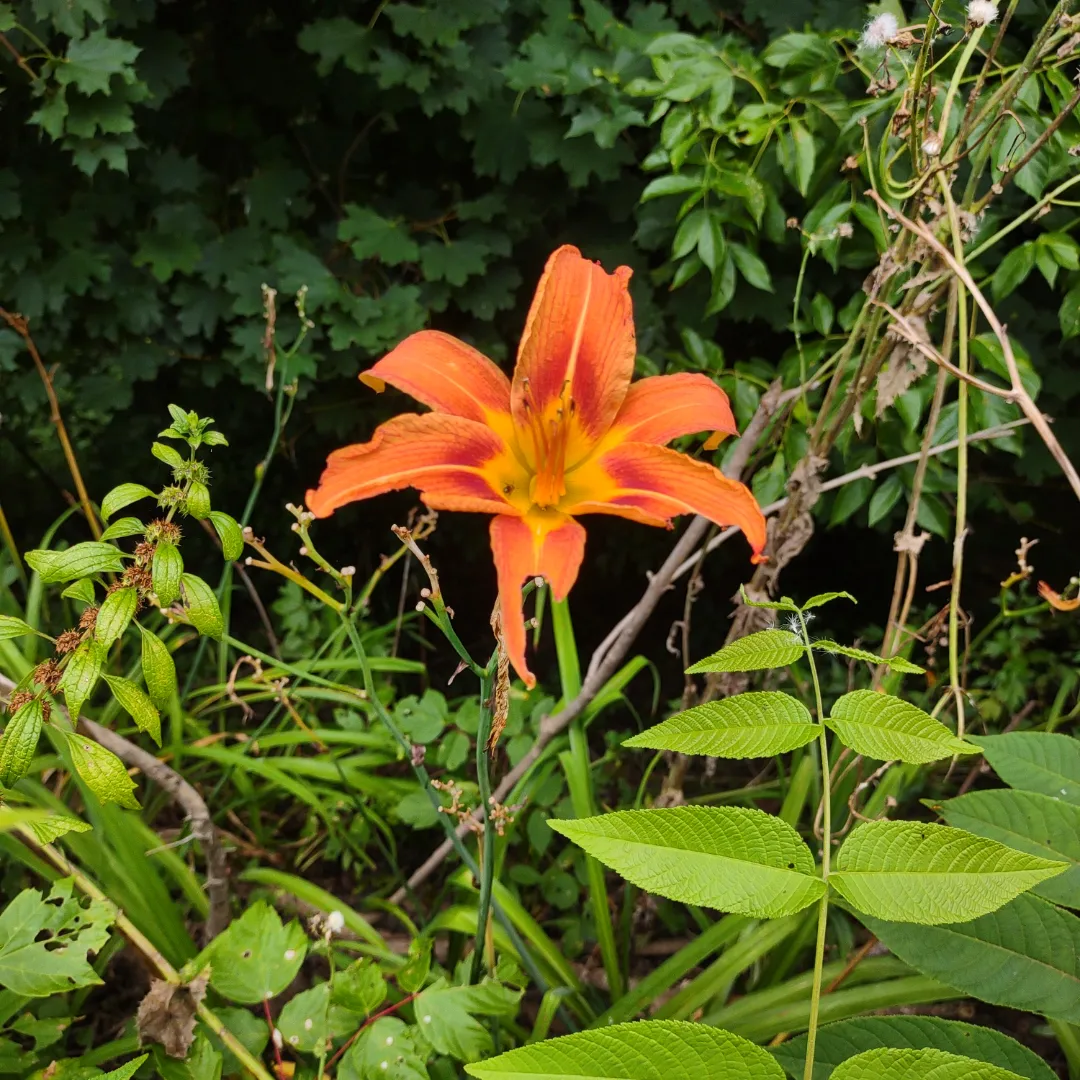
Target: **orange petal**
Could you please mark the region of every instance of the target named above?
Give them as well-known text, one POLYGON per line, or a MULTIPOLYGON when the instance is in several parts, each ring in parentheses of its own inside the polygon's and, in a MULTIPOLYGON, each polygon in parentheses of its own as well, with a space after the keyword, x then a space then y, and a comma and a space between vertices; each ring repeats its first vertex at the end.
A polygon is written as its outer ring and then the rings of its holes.
POLYGON ((490 413, 508 413, 510 403, 510 381, 497 365, 471 346, 450 335, 426 329, 410 336, 359 378, 380 392, 386 382, 436 411, 484 422, 490 413))
MULTIPOLYGON (((727 394, 706 375, 693 373, 679 373, 645 378, 631 385, 621 408, 614 421, 614 426, 626 441, 664 445, 679 436, 707 431, 721 435, 734 435, 738 433, 727 394)), ((712 448, 721 440, 710 438, 708 448, 712 448)))
POLYGON ((1044 581, 1040 581, 1037 587, 1039 595, 1054 608, 1059 611, 1068 612, 1074 611, 1080 608, 1080 596, 1070 599, 1065 599, 1044 581))
POLYGON ((318 517, 325 517, 344 504, 407 487, 418 488, 424 501, 433 506, 448 505, 451 500, 470 499, 470 509, 493 513, 513 512, 492 480, 510 455, 503 440, 486 425, 460 417, 434 413, 422 415, 411 414, 395 417, 378 428, 370 442, 346 447, 331 453, 317 489, 307 491, 306 505, 318 517))
MULTIPOLYGON (((625 397, 633 371, 636 349, 631 301, 628 286, 632 271, 623 265, 610 275, 597 263, 584 259, 576 247, 562 246, 550 256, 531 306, 520 346, 512 384, 511 405, 516 425, 525 430, 538 416, 550 421, 566 390, 563 419, 573 424, 578 444, 593 444, 608 430, 625 397)), ((567 463, 581 459, 584 445, 569 448, 567 463)))
POLYGON ((622 443, 587 463, 567 478, 568 492, 564 507, 569 513, 606 513, 631 518, 649 524, 670 524, 670 519, 681 514, 697 513, 722 526, 738 526, 743 530, 754 552, 754 562, 764 561, 763 550, 767 539, 765 519, 753 495, 746 486, 725 476, 713 466, 666 448, 642 443, 622 443))
POLYGON ((564 599, 576 579, 584 555, 585 529, 570 517, 552 512, 533 512, 522 518, 499 515, 493 518, 490 527, 491 544, 497 571, 503 635, 509 659, 515 670, 530 689, 535 685, 535 678, 525 665, 526 636, 521 593, 522 584, 529 578, 540 575, 546 578, 556 599, 564 599))

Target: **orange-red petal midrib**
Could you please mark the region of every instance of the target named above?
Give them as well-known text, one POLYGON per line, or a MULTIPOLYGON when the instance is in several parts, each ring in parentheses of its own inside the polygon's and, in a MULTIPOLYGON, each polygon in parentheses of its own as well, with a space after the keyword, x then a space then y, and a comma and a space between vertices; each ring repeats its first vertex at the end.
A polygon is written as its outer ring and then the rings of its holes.
POLYGON ((614 421, 613 428, 625 441, 663 445, 680 436, 708 431, 736 435, 737 429, 727 394, 706 375, 698 373, 679 373, 645 378, 631 385, 621 408, 614 421))
POLYGON ((483 422, 489 413, 508 413, 510 406, 510 381, 501 369, 476 349, 451 335, 426 329, 410 336, 360 377, 369 384, 388 383, 436 411, 483 422))
POLYGON ((483 475, 483 467, 506 452, 505 442, 493 431, 480 423, 459 417, 434 413, 422 415, 411 414, 395 417, 378 428, 370 442, 343 448, 331 454, 317 488, 307 492, 307 507, 320 518, 328 515, 344 504, 407 487, 416 487, 427 500, 437 501, 440 493, 449 498, 469 498, 489 505, 470 507, 495 512, 512 511, 483 475))

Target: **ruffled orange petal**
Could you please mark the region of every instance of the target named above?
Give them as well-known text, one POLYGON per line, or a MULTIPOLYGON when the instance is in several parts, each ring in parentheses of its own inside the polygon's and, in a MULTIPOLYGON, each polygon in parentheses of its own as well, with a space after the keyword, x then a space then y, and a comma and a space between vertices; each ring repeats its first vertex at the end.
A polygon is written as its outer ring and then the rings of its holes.
POLYGON ((754 552, 754 562, 764 561, 763 550, 767 539, 765 519, 753 495, 746 486, 725 476, 713 466, 663 447, 641 443, 623 443, 591 460, 567 478, 568 491, 564 509, 572 514, 605 513, 629 518, 649 524, 670 524, 670 518, 687 513, 699 514, 722 526, 738 526, 743 530, 754 552))
POLYGON ((680 373, 645 378, 631 385, 621 408, 612 426, 625 441, 663 445, 680 436, 706 431, 713 433, 705 447, 711 449, 718 445, 723 436, 738 434, 727 394, 704 374, 680 373))
POLYGON ((460 417, 433 413, 400 415, 380 426, 369 443, 346 447, 331 453, 317 489, 307 491, 306 506, 318 517, 325 517, 344 504, 407 487, 417 488, 428 505, 451 508, 475 510, 492 513, 515 513, 503 496, 497 480, 501 469, 514 467, 504 441, 486 425, 460 417))
POLYGON ((511 405, 515 423, 521 431, 529 431, 539 422, 546 433, 556 423, 570 426, 566 463, 572 466, 606 433, 625 398, 633 371, 636 349, 631 302, 628 286, 632 271, 625 266, 608 275, 599 264, 583 258, 577 248, 567 245, 554 252, 548 261, 531 306, 519 350, 512 386, 511 405))
POLYGON ((534 511, 521 518, 500 515, 493 518, 490 527, 491 544, 497 571, 503 636, 509 659, 515 670, 530 689, 535 685, 535 677, 528 669, 525 659, 526 636, 521 591, 522 584, 530 577, 543 576, 548 582, 556 599, 564 599, 575 581, 584 555, 585 529, 573 519, 559 513, 534 511))
POLYGON ((450 335, 426 329, 410 336, 360 377, 364 383, 381 392, 386 382, 436 411, 486 423, 490 413, 508 414, 510 405, 510 380, 495 363, 464 342, 450 335))

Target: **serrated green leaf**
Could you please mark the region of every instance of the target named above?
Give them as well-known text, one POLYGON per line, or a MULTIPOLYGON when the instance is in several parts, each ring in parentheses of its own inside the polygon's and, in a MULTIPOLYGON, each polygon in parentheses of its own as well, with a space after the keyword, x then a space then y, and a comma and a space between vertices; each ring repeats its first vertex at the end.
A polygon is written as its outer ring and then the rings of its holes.
POLYGON ((277 996, 293 981, 304 960, 309 942, 301 925, 295 920, 284 926, 276 911, 263 901, 257 901, 213 941, 209 954, 211 969, 211 985, 224 997, 241 1004, 255 1004, 277 996))
POLYGON ((27 826, 34 834, 38 842, 42 844, 48 844, 69 833, 80 833, 91 831, 91 825, 79 819, 62 814, 49 813, 40 819, 35 819, 27 822, 27 826))
POLYGON ((122 552, 112 544, 91 541, 74 545, 62 551, 53 551, 38 549, 27 552, 25 558, 28 565, 37 572, 43 584, 55 584, 95 574, 121 571, 123 567, 122 552))
POLYGON ((917 707, 899 698, 869 690, 858 690, 842 696, 835 702, 825 724, 837 734, 844 745, 867 757, 885 761, 895 760, 913 764, 925 764, 959 754, 979 753, 979 748, 956 738, 944 725, 917 707))
POLYGON ((145 532, 146 525, 139 519, 134 517, 124 517, 116 520, 106 528, 102 535, 102 540, 113 540, 141 534, 145 532))
POLYGON ((103 651, 96 640, 90 639, 81 643, 71 655, 67 664, 64 668, 58 687, 63 692, 72 723, 76 723, 83 705, 92 693, 102 668, 104 659, 103 651))
POLYGON ((0 3, 0 32, 6 32, 16 27, 17 23, 15 14, 10 4, 6 3, 0 3))
POLYGON ((837 599, 846 599, 857 605, 857 600, 849 593, 845 591, 835 591, 816 594, 802 604, 802 610, 807 611, 830 602, 837 599))
POLYGON ((87 737, 71 732, 64 732, 73 767, 101 803, 114 802, 125 808, 137 810, 141 807, 134 795, 135 783, 128 774, 122 761, 114 754, 87 737))
POLYGON ((1080 907, 1080 807, 1037 793, 999 789, 973 792, 948 800, 941 805, 940 811, 948 824, 997 841, 1012 848, 1048 859, 1061 861, 1069 865, 1066 871, 1034 887, 1033 892, 1052 902, 1075 908, 1080 907))
POLYGON ((0 740, 0 787, 10 788, 27 774, 37 746, 44 718, 43 702, 39 699, 34 698, 19 707, 8 719, 0 740))
POLYGON ((499 1016, 510 1018, 514 1016, 522 994, 491 980, 472 986, 450 986, 445 978, 440 978, 416 997, 415 1013, 420 1031, 438 1052, 465 1062, 477 1061, 493 1049, 492 1038, 486 1026, 477 1020, 476 1016, 499 1016))
POLYGON ((430 971, 432 952, 432 940, 428 935, 414 938, 410 943, 407 963, 396 973, 395 978, 400 988, 407 993, 417 992, 423 987, 427 980, 430 971))
POLYGON ((1001 909, 969 922, 935 927, 915 926, 860 916, 862 922, 892 953, 911 966, 971 996, 990 1003, 1050 1016, 1074 1024, 1080 1023, 1080 918, 1031 894, 1023 894, 1001 909))
POLYGON ((173 448, 165 444, 154 442, 151 447, 151 454, 172 468, 182 467, 184 463, 183 457, 173 448))
POLYGON ((369 958, 362 958, 334 976, 331 1002, 366 1017, 374 1012, 385 999, 387 992, 387 984, 377 964, 369 958))
POLYGON ((875 821, 857 825, 838 851, 829 883, 859 912, 881 919, 932 925, 968 921, 993 911, 1038 884, 1062 872, 1067 866, 1024 853, 964 831, 940 825, 905 821, 875 821))
POLYGON ((776 610, 791 612, 796 612, 800 609, 790 597, 784 596, 778 601, 753 600, 747 594, 744 586, 740 586, 740 599, 746 606, 759 609, 776 610))
POLYGON ((849 1058, 832 1073, 833 1080, 1023 1080, 1016 1073, 995 1065, 935 1049, 909 1049, 877 1048, 849 1058))
POLYGON ((177 681, 174 661, 166 645, 154 633, 139 625, 141 636, 141 664, 143 677, 151 700, 161 709, 167 708, 177 690, 177 681))
POLYGON ((92 605, 96 599, 95 585, 91 578, 82 578, 65 587, 61 594, 62 597, 75 599, 92 605))
POLYGON ((987 760, 1001 779, 1011 787, 1033 791, 1080 806, 1080 739, 1059 733, 1037 732, 1012 732, 1007 734, 988 736, 971 736, 969 740, 981 747, 987 760))
POLYGON ((803 643, 797 635, 787 630, 770 629, 751 634, 737 640, 687 669, 688 674, 723 672, 738 672, 768 669, 785 666, 799 659, 804 653, 803 643))
POLYGON ((14 639, 25 636, 40 633, 21 619, 12 616, 0 615, 0 641, 14 639))
POLYGON ((144 485, 136 483, 124 483, 111 490, 103 499, 101 505, 102 518, 106 521, 119 510, 132 503, 145 498, 157 499, 156 493, 144 485))
MULTIPOLYGON (((859 1053, 880 1047, 903 1049, 932 1048, 962 1055, 1011 1070, 1026 1080, 1056 1080, 1056 1074, 1032 1051, 1004 1033, 972 1024, 929 1016, 909 1016, 858 1017, 823 1026, 818 1032, 812 1080, 828 1080, 837 1066, 859 1053)), ((794 1080, 803 1080, 807 1038, 803 1035, 773 1048, 772 1053, 794 1080)))
POLYGON ((100 1080, 129 1080, 141 1066, 149 1057, 149 1054, 143 1054, 120 1067, 105 1074, 104 1073, 100 1080))
POLYGON ((86 986, 99 985, 103 982, 87 961, 87 953, 97 953, 108 940, 116 912, 112 905, 103 901, 92 901, 87 907, 74 897, 72 878, 65 878, 54 883, 46 900, 36 889, 26 889, 0 912, 0 985, 10 992, 28 997, 44 997, 86 986))
POLYGON ((152 583, 153 589, 161 606, 166 607, 174 603, 179 598, 181 581, 183 574, 183 559, 178 549, 172 542, 160 541, 156 545, 152 561, 152 583))
POLYGON ((237 521, 226 513, 219 511, 210 511, 209 518, 222 544, 223 557, 228 561, 234 561, 240 558, 244 547, 243 533, 237 521))
POLYGON ((159 712, 150 699, 136 684, 125 678, 104 673, 104 678, 117 702, 131 716, 139 730, 148 733, 160 747, 161 742, 160 719, 159 712))
POLYGON ((70 41, 64 63, 57 67, 55 78, 60 85, 74 84, 83 94, 108 93, 112 75, 122 75, 128 83, 134 80, 135 74, 131 67, 141 50, 127 41, 109 37, 104 29, 96 29, 83 38, 70 41))
POLYGON ((415 262, 419 258, 420 250, 406 223, 387 220, 372 209, 349 203, 344 207, 345 217, 338 223, 338 239, 349 244, 355 257, 360 260, 375 258, 388 265, 397 265, 404 262, 415 262))
POLYGON ((593 1029, 524 1046, 478 1063, 466 1065, 466 1073, 481 1080, 571 1080, 716 1080, 783 1080, 783 1072, 767 1051, 745 1039, 722 1030, 683 1021, 652 1020, 593 1029))
POLYGON ((548 820, 549 827, 580 845, 586 852, 643 889, 674 900, 762 918, 776 918, 796 912, 820 898, 825 887, 816 874, 812 853, 796 832, 784 822, 761 811, 741 808, 678 807, 661 809, 621 811, 579 820, 548 820))
POLYGON ((192 517, 199 519, 206 519, 210 513, 210 498, 208 489, 205 484, 194 480, 189 483, 185 504, 186 511, 192 517))
POLYGON ((123 634, 134 615, 138 602, 138 591, 133 587, 125 587, 111 591, 100 606, 95 622, 94 634, 103 649, 107 649, 123 634))
POLYGON ((218 639, 224 631, 224 623, 215 594, 211 586, 202 579, 186 572, 182 577, 185 610, 193 626, 203 635, 218 639))
POLYGON ((697 754, 734 759, 774 756, 808 744, 820 731, 805 706, 790 695, 778 692, 749 692, 693 707, 625 741, 624 746, 672 750, 687 754, 697 754))
POLYGON ((891 670, 900 673, 925 674, 925 670, 902 656, 896 656, 889 658, 882 657, 869 651, 847 646, 843 646, 833 641, 824 639, 812 642, 812 647, 816 650, 860 660, 873 664, 884 664, 889 666, 891 670))
POLYGON ((343 1080, 430 1080, 425 1062, 431 1051, 419 1036, 416 1027, 407 1025, 395 1017, 389 1016, 378 1019, 363 1030, 341 1062, 338 1076, 343 1080))
POLYGON ((329 1051, 333 1040, 354 1033, 363 1023, 363 1015, 343 1007, 329 1003, 330 985, 324 982, 310 989, 300 992, 286 1004, 279 1017, 277 1027, 285 1041, 293 1050, 304 1053, 315 1053, 322 1049, 329 1051))

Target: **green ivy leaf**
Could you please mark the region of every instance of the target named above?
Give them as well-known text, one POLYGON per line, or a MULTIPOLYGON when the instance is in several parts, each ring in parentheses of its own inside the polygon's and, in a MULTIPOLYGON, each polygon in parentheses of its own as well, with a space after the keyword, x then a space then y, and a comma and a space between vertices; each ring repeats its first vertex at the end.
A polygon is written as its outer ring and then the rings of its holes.
POLYGON ((101 505, 102 518, 106 521, 117 511, 132 503, 145 498, 157 499, 156 493, 144 485, 135 483, 124 483, 112 489, 103 499, 101 505))
POLYGON ((26 552, 25 561, 39 576, 43 584, 53 584, 101 573, 123 571, 122 552, 112 544, 92 541, 74 545, 62 551, 38 549, 26 552))
POLYGON ((783 1072, 768 1051, 737 1035, 701 1024, 666 1020, 651 1020, 588 1030, 524 1046, 479 1063, 465 1065, 468 1074, 481 1080, 543 1080, 580 1077, 590 1080, 715 1080, 783 1080, 783 1072))
POLYGON ((9 717, 0 740, 0 787, 10 788, 28 773, 39 739, 44 717, 43 702, 35 697, 21 706, 9 717))
POLYGON ((152 587, 161 606, 166 607, 176 602, 180 594, 180 586, 183 573, 183 559, 176 545, 167 541, 159 541, 156 545, 152 561, 152 587))
POLYGON ((123 587, 109 592, 99 609, 95 623, 94 634, 96 639, 106 651, 116 640, 121 637, 134 615, 138 602, 138 593, 135 587, 123 587))
POLYGON ((115 521, 106 528, 102 535, 102 540, 113 540, 141 534, 145 532, 146 525, 136 517, 123 517, 115 521))
POLYGON ((1018 1074, 995 1065, 935 1049, 907 1049, 877 1048, 849 1058, 832 1073, 833 1080, 927 1080, 930 1076, 935 1080, 1023 1080, 1018 1074))
POLYGON ((990 736, 969 736, 970 741, 980 746, 987 760, 1003 781, 1011 787, 1040 793, 1053 798, 1059 798, 1074 805, 1080 805, 1080 739, 1059 733, 1037 732, 1012 732, 990 736))
POLYGON ((202 579, 186 572, 182 577, 185 607, 188 617, 195 628, 203 635, 218 639, 224 631, 224 623, 215 594, 211 586, 202 579))
POLYGON ((148 696, 136 684, 125 678, 107 674, 103 676, 117 702, 131 716, 139 730, 148 733, 160 747, 161 741, 160 714, 148 696))
POLYGON ((661 809, 620 811, 580 820, 548 820, 549 827, 581 846, 586 852, 644 890, 678 901, 761 918, 776 918, 799 911, 821 897, 825 886, 816 874, 814 860, 809 848, 788 824, 762 811, 732 807, 678 807, 661 809))
POLYGON ((277 996, 293 981, 304 960, 309 942, 301 925, 295 920, 284 926, 276 911, 263 901, 257 901, 213 941, 208 956, 211 966, 211 984, 218 993, 233 1001, 244 1004, 256 1004, 277 996))
POLYGON ((136 810, 141 807, 133 794, 135 783, 128 774, 122 761, 114 754, 90 739, 74 732, 64 732, 74 768, 96 797, 103 803, 114 802, 125 808, 136 810))
POLYGON ((824 639, 812 642, 812 647, 816 650, 860 660, 873 664, 886 664, 893 672, 916 674, 924 674, 926 670, 899 655, 888 658, 882 657, 869 651, 847 646, 843 646, 833 641, 824 639))
POLYGON ((97 29, 85 37, 70 41, 64 62, 57 69, 55 78, 61 86, 73 85, 84 94, 109 93, 111 76, 121 74, 128 83, 135 81, 135 73, 132 66, 141 49, 122 39, 110 38, 104 29, 97 29))
POLYGON ((941 825, 904 821, 875 821, 858 825, 844 842, 836 856, 830 883, 857 911, 876 918, 931 926, 972 920, 1000 908, 1015 897, 1066 869, 1066 864, 1036 857, 957 829, 941 825))
POLYGON ((143 677, 151 700, 161 709, 167 708, 178 688, 174 661, 166 645, 152 632, 137 624, 141 633, 141 664, 143 677))
POLYGON ((490 1052, 494 1045, 487 1027, 477 1020, 476 1016, 514 1017, 522 994, 489 979, 472 986, 450 986, 445 978, 440 978, 415 999, 415 1013, 420 1031, 438 1052, 465 1062, 475 1062, 490 1052))
POLYGON ((20 637, 40 633, 21 619, 12 616, 0 615, 0 641, 15 639, 20 637))
POLYGON ((803 656, 805 650, 801 638, 791 631, 771 629, 747 635, 733 642, 687 669, 688 674, 723 672, 738 672, 770 669, 788 665, 803 656))
POLYGON ((198 481, 191 481, 188 488, 185 504, 186 511, 191 517, 202 520, 210 516, 210 498, 208 489, 205 484, 198 481))
POLYGON ((72 723, 76 723, 83 705, 92 693, 102 668, 104 657, 103 651, 97 641, 91 639, 81 643, 71 655, 63 671, 58 688, 63 692, 72 723))
POLYGON ((980 753, 979 748, 956 738, 944 725, 919 708, 899 698, 869 690, 856 690, 837 699, 826 722, 844 745, 867 757, 883 761, 896 760, 912 764, 925 764, 959 754, 980 753))
POLYGON ((789 695, 781 692, 749 692, 702 704, 678 714, 638 735, 624 741, 623 746, 671 750, 683 753, 735 759, 773 756, 809 744, 821 731, 804 705, 789 695))
POLYGON ((241 528, 234 518, 226 513, 219 511, 210 511, 209 518, 222 544, 222 552, 225 560, 231 562, 240 558, 244 548, 243 534, 241 528))

